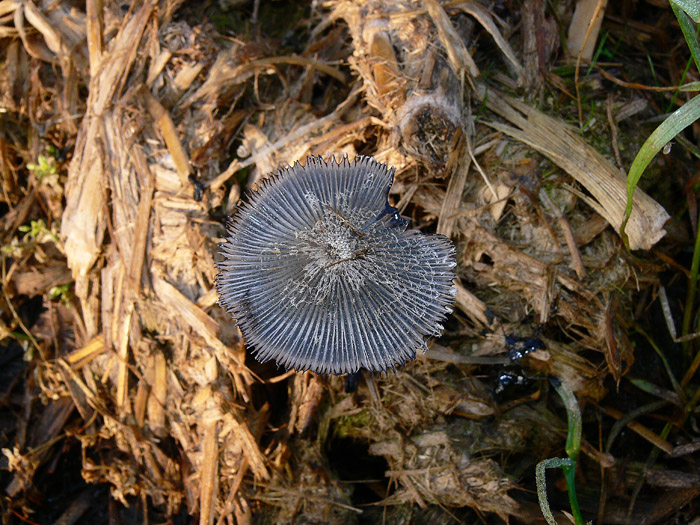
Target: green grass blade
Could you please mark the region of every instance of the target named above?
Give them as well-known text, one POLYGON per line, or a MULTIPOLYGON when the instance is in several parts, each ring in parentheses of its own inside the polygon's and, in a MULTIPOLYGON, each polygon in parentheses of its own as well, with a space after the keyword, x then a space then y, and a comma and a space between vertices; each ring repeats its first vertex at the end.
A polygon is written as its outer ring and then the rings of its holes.
POLYGON ((549 505, 546 486, 546 468, 556 468, 575 467, 575 462, 569 458, 549 458, 539 462, 536 466, 536 482, 539 504, 546 521, 550 525, 557 525, 557 522, 553 516, 549 505))
POLYGON ((547 498, 545 470, 549 468, 561 468, 564 474, 573 518, 575 525, 584 525, 584 521, 582 516, 577 498, 575 486, 575 478, 577 459, 579 454, 582 434, 582 423, 580 409, 575 394, 568 384, 552 376, 549 380, 561 398, 567 411, 568 429, 566 447, 568 458, 547 458, 536 465, 536 480, 538 496, 540 507, 547 522, 551 525, 557 523, 552 515, 547 498))
POLYGON ((687 1, 679 0, 671 0, 670 4, 675 14, 697 68, 700 70, 700 44, 697 38, 695 28, 693 28, 691 21, 689 17, 693 18, 697 22, 696 17, 700 15, 697 11, 700 10, 700 6, 696 0, 689 2, 694 4, 694 10, 691 11, 679 5, 687 1))
POLYGON ((695 23, 700 23, 700 2, 697 0, 670 0, 670 3, 675 12, 676 8, 683 10, 695 23))
POLYGON ((643 173, 656 154, 669 142, 684 129, 700 118, 700 96, 696 96, 673 113, 657 127, 647 139, 636 156, 628 173, 627 180, 627 201, 624 220, 621 229, 621 234, 625 239, 624 230, 632 210, 634 191, 643 173))
MULTIPOLYGON (((692 320, 695 314, 695 298, 700 270, 700 231, 697 231, 690 271, 690 275, 681 332, 682 336, 689 334, 691 329, 692 320)), ((694 359, 692 355, 692 346, 687 343, 683 344, 684 365, 688 366, 694 359)))
POLYGON ((679 91, 686 92, 695 92, 700 91, 700 82, 691 82, 682 85, 679 87, 679 91))
POLYGON ((566 450, 567 454, 573 461, 577 461, 582 437, 582 422, 580 409, 575 395, 572 389, 567 383, 556 378, 552 377, 550 381, 561 398, 565 406, 567 413, 568 430, 567 435, 566 450))

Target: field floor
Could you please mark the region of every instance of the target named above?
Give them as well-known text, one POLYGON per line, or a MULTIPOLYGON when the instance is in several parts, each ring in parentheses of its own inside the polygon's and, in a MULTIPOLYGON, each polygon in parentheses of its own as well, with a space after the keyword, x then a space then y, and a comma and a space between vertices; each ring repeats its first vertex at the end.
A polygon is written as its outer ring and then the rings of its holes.
MULTIPOLYGON (((700 376, 698 275, 700 264, 698 225, 700 87, 697 1, 684 0, 550 0, 264 0, 85 0, 0 0, 0 512, 3 524, 486 523, 559 523, 700 524, 700 376), (455 302, 439 337, 428 337, 414 359, 394 370, 336 376, 286 370, 271 361, 259 363, 234 319, 218 303, 216 280, 227 219, 280 169, 311 156, 337 159, 370 156, 395 170, 388 202, 421 233, 445 235, 456 247, 455 302)), ((416 287, 370 319, 348 306, 344 322, 362 334, 384 320, 418 325, 431 314, 415 307, 419 293, 435 302, 434 291, 416 287)), ((330 207, 333 221, 359 239, 367 235, 330 207)), ((260 323, 289 306, 274 293, 260 323)), ((261 288, 270 276, 260 269, 261 288)), ((270 222, 260 236, 276 231, 270 222)))

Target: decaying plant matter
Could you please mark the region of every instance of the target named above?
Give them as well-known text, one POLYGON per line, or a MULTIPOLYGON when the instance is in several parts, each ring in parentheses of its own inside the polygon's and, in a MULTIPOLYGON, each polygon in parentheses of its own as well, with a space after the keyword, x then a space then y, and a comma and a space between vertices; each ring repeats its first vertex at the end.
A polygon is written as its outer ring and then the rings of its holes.
MULTIPOLYGON (((639 453, 628 472, 615 470, 617 450, 604 450, 591 426, 628 423, 609 398, 626 381, 638 351, 628 335, 650 305, 663 266, 628 253, 618 235, 625 189, 604 145, 590 143, 611 131, 618 165, 622 163, 617 132, 626 118, 649 110, 649 104, 609 102, 593 133, 571 129, 564 116, 577 112, 570 78, 553 74, 553 64, 565 64, 556 25, 570 21, 572 1, 546 10, 544 1, 526 0, 512 13, 480 1, 333 0, 271 10, 262 1, 239 7, 168 0, 65 2, 0 0, 2 134, 0 138, 3 214, 3 295, 1 336, 22 342, 7 351, 8 386, 0 398, 16 420, 2 437, 4 512, 27 516, 35 509, 33 489, 71 451, 85 482, 108 485, 111 499, 139 509, 150 516, 196 515, 201 523, 408 521, 473 521, 487 513, 507 521, 540 519, 528 477, 539 458, 556 456, 565 438, 564 416, 542 378, 553 374, 577 395, 585 417, 581 459, 587 477, 625 494, 625 506, 600 496, 603 518, 619 523, 633 500, 633 483, 645 478, 639 453), (397 169, 388 202, 420 230, 448 237, 456 247, 455 309, 440 340, 427 340, 428 351, 396 373, 345 378, 286 372, 251 359, 242 333, 216 301, 217 247, 226 237, 224 221, 247 191, 281 166, 329 152, 339 158, 367 155, 397 169)), ((668 214, 656 200, 638 189, 627 232, 631 249, 654 249, 666 234, 668 214)), ((430 290, 440 312, 418 311, 414 322, 435 328, 450 284, 430 290)), ((643 443, 676 452, 666 435, 631 422, 643 443)), ((682 386, 674 392, 635 382, 678 408, 690 401, 682 386)), ((696 498, 697 488, 667 484, 670 498, 680 506, 696 498)), ((328 220, 341 232, 351 220, 332 214, 328 220)), ((601 79, 591 65, 593 79, 581 91, 599 89, 601 79)), ((91 501, 89 487, 69 502, 91 501)))

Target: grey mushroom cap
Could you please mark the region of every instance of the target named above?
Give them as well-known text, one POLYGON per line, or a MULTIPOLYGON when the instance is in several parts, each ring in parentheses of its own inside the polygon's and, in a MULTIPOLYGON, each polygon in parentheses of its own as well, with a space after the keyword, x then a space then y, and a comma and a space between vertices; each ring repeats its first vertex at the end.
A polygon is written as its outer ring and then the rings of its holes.
POLYGON ((220 248, 223 259, 218 265, 217 287, 220 304, 236 319, 247 344, 261 363, 271 360, 288 369, 329 374, 353 373, 363 368, 382 373, 416 357, 416 350, 426 348, 426 338, 440 335, 456 294, 454 284, 455 248, 447 237, 436 234, 428 235, 408 227, 409 223, 387 202, 395 171, 369 157, 357 157, 352 161, 308 157, 305 166, 296 163, 265 179, 227 222, 227 238, 220 248))

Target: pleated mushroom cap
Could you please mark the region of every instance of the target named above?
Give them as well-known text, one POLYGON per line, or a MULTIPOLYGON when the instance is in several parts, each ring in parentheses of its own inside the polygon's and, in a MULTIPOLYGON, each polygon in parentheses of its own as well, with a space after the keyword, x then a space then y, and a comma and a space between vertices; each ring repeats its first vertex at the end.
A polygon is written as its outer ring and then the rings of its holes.
POLYGON ((453 284, 455 261, 454 248, 449 239, 441 235, 427 235, 407 227, 409 223, 387 201, 394 171, 370 157, 357 157, 352 161, 308 157, 304 166, 297 163, 262 181, 258 190, 250 193, 248 202, 239 204, 238 210, 227 222, 227 239, 221 246, 222 261, 218 265, 217 288, 221 304, 237 321, 247 344, 260 362, 273 360, 285 368, 327 374, 353 373, 363 368, 373 371, 387 371, 415 358, 417 349, 426 347, 426 337, 441 335, 443 322, 451 309, 456 291, 453 284))

